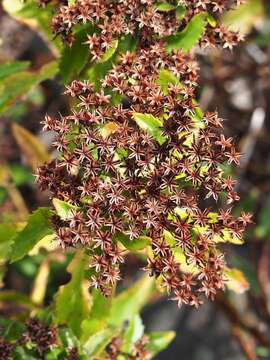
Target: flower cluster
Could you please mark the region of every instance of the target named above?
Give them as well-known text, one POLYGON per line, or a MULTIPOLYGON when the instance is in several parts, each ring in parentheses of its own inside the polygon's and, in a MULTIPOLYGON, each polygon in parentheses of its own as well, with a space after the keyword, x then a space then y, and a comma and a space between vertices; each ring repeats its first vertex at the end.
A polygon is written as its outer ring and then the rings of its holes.
POLYGON ((23 335, 23 342, 27 342, 29 341, 34 344, 37 350, 38 354, 42 355, 46 353, 51 347, 56 346, 57 342, 57 330, 55 326, 47 326, 37 319, 33 318, 27 321, 26 326, 26 331, 23 335))
POLYGON ((5 360, 10 360, 11 358, 11 354, 13 349, 13 345, 4 339, 5 338, 0 337, 0 359, 5 360))
POLYGON ((107 360, 115 360, 119 359, 119 357, 123 358, 127 360, 150 360, 152 357, 151 353, 147 348, 149 341, 148 337, 145 335, 138 340, 134 343, 130 352, 131 353, 126 353, 121 350, 123 343, 120 337, 113 338, 106 348, 105 353, 106 353, 105 358, 107 360))
MULTIPOLYGON (((102 80, 98 91, 88 81, 73 81, 67 88, 66 93, 78 102, 72 114, 58 119, 47 116, 44 121, 44 129, 57 132, 54 144, 61 155, 58 159, 40 168, 38 172, 38 179, 41 189, 49 189, 54 197, 70 204, 71 215, 64 219, 54 216, 53 221, 58 240, 63 247, 87 247, 91 255, 91 285, 101 290, 104 295, 109 295, 112 288, 120 277, 119 266, 124 260, 118 240, 124 237, 127 242, 137 241, 141 236, 149 240, 151 247, 146 268, 152 276, 158 278, 161 285, 180 304, 189 304, 197 307, 202 302, 201 293, 212 300, 217 291, 224 287, 224 258, 217 248, 217 243, 231 237, 241 239, 245 227, 250 221, 250 216, 244 213, 236 220, 231 213, 231 204, 240 199, 234 190, 235 181, 230 177, 225 177, 221 167, 222 163, 239 164, 240 155, 235 149, 231 138, 226 139, 222 133, 222 121, 215 112, 202 114, 193 98, 197 82, 197 65, 191 55, 175 50, 170 54, 166 51, 166 42, 156 35, 172 34, 179 27, 175 14, 170 12, 160 13, 156 11, 152 0, 100 1, 78 1, 69 8, 62 7, 53 25, 56 32, 69 37, 72 26, 79 21, 95 23, 102 30, 88 37, 88 42, 93 58, 98 59, 114 37, 126 33, 137 34, 138 43, 135 51, 119 54, 117 62, 102 80), (205 200, 226 204, 226 209, 215 212, 205 205, 205 200)), ((210 7, 214 11, 218 11, 217 3, 225 9, 232 5, 232 1, 184 1, 192 13, 210 7)))
MULTIPOLYGON (((233 8, 243 2, 242 0, 180 0, 176 6, 177 1, 170 1, 171 11, 159 11, 161 3, 169 4, 164 1, 159 2, 152 0, 122 0, 118 1, 102 0, 77 0, 72 6, 62 6, 58 9, 58 13, 53 20, 53 30, 56 35, 61 35, 62 39, 71 44, 73 40, 72 28, 76 25, 82 23, 90 23, 98 27, 99 33, 89 36, 88 42, 91 53, 94 59, 99 59, 104 51, 111 46, 114 39, 129 34, 136 36, 139 28, 141 39, 146 40, 155 35, 163 37, 173 34, 177 31, 183 29, 193 16, 202 12, 207 12, 211 14, 215 14, 217 17, 225 11, 233 8)), ((221 25, 217 25, 213 28, 209 23, 201 42, 202 45, 207 46, 219 45, 230 48, 236 44, 240 38, 239 34, 231 32, 221 25)))

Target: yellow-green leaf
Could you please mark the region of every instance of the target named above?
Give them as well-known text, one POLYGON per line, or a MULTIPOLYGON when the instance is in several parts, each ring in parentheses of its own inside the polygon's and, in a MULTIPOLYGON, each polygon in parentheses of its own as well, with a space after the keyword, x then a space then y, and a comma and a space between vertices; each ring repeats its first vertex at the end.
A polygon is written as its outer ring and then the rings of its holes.
POLYGON ((158 76, 157 83, 161 88, 161 89, 166 96, 168 93, 168 88, 170 84, 175 85, 180 84, 179 81, 179 79, 170 71, 165 69, 161 69, 158 76))
POLYGON ((56 211, 57 215, 63 220, 67 220, 73 217, 73 212, 76 208, 76 206, 70 204, 64 201, 60 200, 54 197, 52 201, 56 211))
POLYGON ((139 251, 143 249, 151 243, 151 238, 150 238, 146 236, 141 236, 135 239, 131 240, 130 240, 129 236, 126 235, 122 233, 117 233, 114 237, 114 241, 118 241, 122 243, 123 246, 127 249, 131 251, 139 251))
POLYGON ((118 333, 117 331, 113 329, 108 328, 98 332, 89 338, 85 344, 84 344, 83 348, 89 359, 93 357, 96 358, 104 349, 110 341, 115 335, 116 337, 118 333))
POLYGON ((163 123, 159 118, 155 117, 151 114, 133 113, 133 118, 136 122, 139 127, 150 134, 153 138, 161 144, 165 142, 166 138, 162 135, 161 128, 163 124, 163 123))
POLYGON ((123 345, 121 349, 123 352, 127 353, 131 353, 133 345, 143 336, 144 330, 144 326, 141 317, 137 314, 135 314, 129 322, 129 324, 125 333, 123 337, 123 345))
POLYGON ((153 332, 147 335, 149 340, 149 342, 147 346, 147 348, 151 353, 153 357, 163 350, 166 349, 173 340, 175 337, 176 333, 172 331, 168 331, 166 332, 153 332))
POLYGON ((241 271, 235 268, 229 269, 229 268, 225 271, 225 275, 227 279, 226 284, 227 288, 239 294, 241 294, 243 293, 249 289, 249 284, 244 275, 241 271))
POLYGON ((161 12, 168 12, 173 10, 176 9, 176 5, 171 4, 166 2, 158 2, 155 6, 156 9, 161 12))

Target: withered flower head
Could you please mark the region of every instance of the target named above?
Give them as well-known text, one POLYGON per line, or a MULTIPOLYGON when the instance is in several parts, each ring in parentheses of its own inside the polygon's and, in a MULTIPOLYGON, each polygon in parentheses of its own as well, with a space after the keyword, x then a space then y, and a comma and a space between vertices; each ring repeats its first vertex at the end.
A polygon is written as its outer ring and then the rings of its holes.
MULTIPOLYGON (((212 300, 217 291, 224 287, 224 258, 217 248, 217 241, 227 236, 241 238, 246 224, 250 219, 245 214, 236 220, 231 213, 231 205, 239 199, 234 190, 234 181, 225 177, 221 167, 222 163, 239 164, 239 158, 231 139, 226 139, 222 134, 222 121, 215 112, 202 114, 194 99, 198 67, 192 56, 177 50, 167 53, 165 41, 160 38, 173 34, 185 26, 192 16, 206 9, 212 13, 223 11, 234 5, 234 1, 181 1, 188 8, 183 20, 178 20, 175 11, 157 12, 155 0, 94 1, 78 0, 73 6, 61 7, 53 23, 55 33, 71 40, 73 26, 79 23, 90 22, 100 30, 89 36, 87 41, 93 61, 98 60, 111 45, 114 39, 130 34, 136 38, 137 46, 133 52, 122 52, 112 69, 108 71, 97 90, 88 81, 73 81, 67 88, 66 93, 77 100, 77 105, 71 115, 57 119, 46 116, 43 128, 57 132, 55 146, 61 154, 58 159, 40 168, 38 174, 38 180, 42 189, 49 189, 54 197, 70 203, 73 207, 72 216, 64 221, 54 216, 53 220, 58 240, 63 247, 87 247, 92 254, 91 268, 95 271, 91 281, 92 286, 98 288, 106 295, 120 277, 119 265, 124 259, 117 243, 119 233, 131 242, 141 236, 147 236, 151 241, 152 250, 146 268, 152 276, 159 278, 161 284, 178 304, 189 304, 196 307, 202 302, 201 293, 212 300), (203 205, 205 198, 220 203, 227 203, 227 210, 220 210, 216 213, 203 205)), ((231 45, 237 42, 237 34, 232 34, 218 27, 207 26, 206 32, 200 43, 231 45)))
POLYGON ((3 360, 10 360, 11 358, 12 351, 13 349, 13 345, 4 339, 5 338, 0 337, 0 358, 3 360))
POLYGON ((26 333, 24 334, 24 338, 31 341, 32 343, 36 345, 39 354, 44 354, 52 347, 56 345, 57 341, 57 330, 55 326, 47 326, 37 319, 33 318, 33 319, 28 320, 26 324, 26 333))

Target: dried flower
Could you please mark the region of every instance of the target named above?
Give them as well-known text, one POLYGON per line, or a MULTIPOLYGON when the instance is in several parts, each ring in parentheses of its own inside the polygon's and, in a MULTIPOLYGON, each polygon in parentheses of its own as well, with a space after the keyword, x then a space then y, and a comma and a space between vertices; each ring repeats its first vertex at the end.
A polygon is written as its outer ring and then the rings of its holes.
POLYGON ((57 341, 57 331, 55 326, 47 326, 37 319, 32 319, 28 320, 26 324, 26 333, 24 334, 24 338, 31 341, 32 343, 36 345, 39 354, 44 354, 52 347, 56 345, 57 341))
MULTIPOLYGON (((226 139, 222 133, 222 121, 215 112, 202 115, 193 99, 198 77, 198 67, 192 55, 176 50, 168 55, 165 42, 160 38, 174 33, 188 22, 192 16, 205 9, 218 12, 232 8, 234 1, 181 1, 189 10, 180 24, 174 12, 159 12, 152 0, 128 0, 116 2, 101 0, 92 1, 78 0, 73 6, 61 6, 53 22, 53 30, 66 41, 72 41, 72 27, 78 23, 91 22, 101 31, 88 36, 87 44, 94 60, 99 59, 114 40, 126 34, 137 34, 137 51, 122 53, 117 62, 100 83, 101 88, 97 93, 88 81, 72 81, 65 93, 78 100, 78 106, 73 110, 72 115, 56 119, 46 116, 43 128, 53 130, 57 133, 54 145, 61 153, 60 158, 38 169, 38 180, 42 189, 49 189, 54 197, 69 203, 75 208, 71 216, 64 221, 54 216, 53 221, 58 240, 62 247, 87 247, 92 254, 91 268, 95 271, 91 278, 91 285, 100 289, 106 296, 120 278, 119 264, 124 260, 116 240, 120 233, 132 242, 142 235, 152 238, 152 251, 146 267, 150 274, 160 279, 161 284, 178 304, 187 304, 197 307, 202 303, 200 293, 213 300, 217 291, 224 287, 224 258, 217 248, 217 238, 224 237, 224 230, 231 236, 242 237, 245 225, 250 222, 249 215, 234 219, 230 209, 225 212, 221 209, 216 214, 201 205, 205 197, 217 202, 223 196, 229 205, 240 199, 233 189, 234 181, 225 177, 220 165, 225 162, 238 164, 240 155, 236 152, 231 138, 226 139), (111 101, 112 92, 122 97, 122 102, 116 105, 111 101), (160 84, 160 76, 169 73, 169 80, 165 87, 160 84)), ((238 41, 238 36, 218 27, 208 26, 202 42, 230 46, 238 41)))
POLYGON ((12 351, 13 349, 13 345, 4 339, 5 338, 0 337, 0 356, 1 360, 10 360, 11 358, 12 351))

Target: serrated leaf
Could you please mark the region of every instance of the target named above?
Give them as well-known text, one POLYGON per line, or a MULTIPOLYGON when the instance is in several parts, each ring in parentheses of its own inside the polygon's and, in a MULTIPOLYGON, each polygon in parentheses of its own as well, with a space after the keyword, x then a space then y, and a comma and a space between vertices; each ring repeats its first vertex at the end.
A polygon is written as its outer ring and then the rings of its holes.
POLYGON ((57 62, 54 61, 43 66, 39 70, 34 72, 26 71, 22 71, 18 73, 12 75, 6 78, 1 82, 0 87, 0 113, 6 111, 16 100, 21 98, 27 94, 33 87, 37 85, 43 81, 54 77, 58 70, 57 62))
POLYGON ((225 270, 225 275, 227 280, 225 283, 228 288, 229 289, 239 294, 241 294, 248 290, 249 288, 249 284, 244 275, 243 272, 235 268, 225 270))
POLYGON ((12 242, 13 242, 10 255, 11 262, 14 262, 20 260, 32 250, 36 244, 46 236, 52 233, 52 230, 49 219, 51 214, 50 210, 46 208, 40 208, 29 216, 26 226, 12 238, 12 242))
POLYGON ((7 77, 13 74, 17 73, 26 69, 30 66, 30 62, 26 61, 17 61, 13 62, 9 62, 0 64, 0 79, 1 81, 7 77))
POLYGON ((172 331, 167 331, 169 332, 153 332, 147 335, 149 339, 149 344, 148 342, 147 349, 151 352, 152 356, 153 357, 163 350, 166 349, 173 340, 174 339, 176 334, 172 331))
POLYGON ((12 126, 12 131, 13 135, 23 154, 28 165, 31 166, 34 171, 38 168, 37 167, 50 160, 50 156, 45 146, 40 141, 37 137, 30 132, 19 124, 13 123, 12 126))
POLYGON ((239 31, 242 33, 249 33, 254 27, 259 26, 265 21, 265 17, 266 15, 263 3, 261 0, 250 0, 237 7, 237 8, 227 12, 223 18, 223 22, 230 30, 235 31, 239 31))
POLYGON ((87 63, 89 59, 89 49, 85 42, 87 39, 87 34, 92 34, 93 30, 92 26, 88 25, 79 31, 74 35, 75 38, 71 46, 67 46, 62 50, 61 55, 59 62, 59 70, 63 80, 65 84, 66 83, 70 82, 73 78, 78 77, 81 72, 87 63))
POLYGON ((143 336, 144 332, 144 326, 141 318, 137 313, 129 322, 129 324, 125 333, 123 337, 123 345, 121 349, 122 351, 126 353, 130 353, 132 350, 133 345, 143 336))
POLYGON ((184 30, 173 35, 167 37, 166 40, 167 44, 166 48, 168 52, 170 52, 175 49, 180 49, 184 51, 184 52, 188 52, 193 47, 197 44, 204 31, 206 23, 206 13, 199 13, 194 16, 186 26, 184 30))
POLYGON ((122 233, 117 233, 114 237, 114 241, 118 241, 122 243, 125 248, 131 251, 139 251, 143 249, 150 244, 151 240, 150 238, 145 236, 141 236, 135 239, 131 240, 130 239, 128 236, 122 233))
POLYGON ((112 45, 104 54, 102 57, 99 61, 99 63, 103 63, 108 61, 109 60, 110 60, 117 50, 119 42, 117 41, 119 40, 113 40, 112 45))
POLYGON ((70 272, 72 277, 69 283, 60 287, 55 300, 55 309, 56 321, 60 324, 67 324, 76 336, 80 338, 82 331, 81 326, 84 319, 88 317, 90 313, 91 303, 91 298, 88 290, 88 286, 84 280, 85 267, 88 262, 87 257, 82 252, 78 252, 75 256, 68 269, 70 272))
POLYGON ((76 208, 76 206, 70 204, 64 201, 60 200, 54 197, 52 201, 56 211, 57 215, 63 220, 67 220, 73 217, 73 210, 77 209, 76 208))
POLYGON ((165 143, 166 138, 162 135, 161 128, 163 124, 163 123, 159 118, 155 117, 151 114, 133 113, 133 118, 136 122, 139 127, 148 133, 157 141, 161 144, 165 143))
POLYGON ((121 293, 112 300, 112 306, 109 320, 109 324, 116 327, 121 325, 124 321, 129 320, 136 314, 140 311, 140 310, 148 301, 152 295, 154 291, 154 280, 147 275, 142 278, 138 281, 131 287, 125 291, 121 293))

